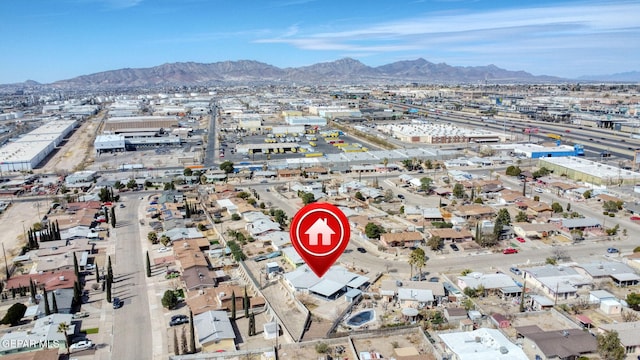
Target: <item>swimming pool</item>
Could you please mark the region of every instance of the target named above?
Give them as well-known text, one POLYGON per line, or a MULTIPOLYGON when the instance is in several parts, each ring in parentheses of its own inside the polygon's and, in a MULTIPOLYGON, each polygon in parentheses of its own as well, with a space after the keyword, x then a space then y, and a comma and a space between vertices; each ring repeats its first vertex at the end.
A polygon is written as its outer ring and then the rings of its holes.
POLYGON ((370 309, 371 310, 365 310, 358 313, 349 318, 346 323, 350 326, 361 326, 366 323, 373 320, 375 317, 375 311, 370 309))

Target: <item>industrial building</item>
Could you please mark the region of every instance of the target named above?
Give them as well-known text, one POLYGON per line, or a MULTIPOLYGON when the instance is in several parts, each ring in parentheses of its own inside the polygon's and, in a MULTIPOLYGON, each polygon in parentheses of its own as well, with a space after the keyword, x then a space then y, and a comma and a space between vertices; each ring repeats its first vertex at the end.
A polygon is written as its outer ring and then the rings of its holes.
POLYGON ((499 134, 483 130, 475 130, 459 127, 451 124, 439 123, 412 123, 408 124, 402 124, 382 125, 377 127, 377 129, 394 137, 404 142, 413 143, 444 144, 461 144, 473 142, 476 143, 496 143, 500 141, 499 134))
POLYGON ((178 127, 178 117, 174 116, 136 116, 132 117, 110 117, 105 121, 104 132, 116 134, 130 132, 143 132, 147 131, 152 132, 157 132, 161 129, 167 129, 167 130, 178 127))
POLYGON ((640 180, 640 173, 622 169, 614 166, 604 164, 578 157, 551 157, 549 158, 540 158, 538 161, 538 166, 547 168, 557 174, 565 176, 572 180, 594 185, 632 185, 636 183, 640 180))
POLYGON ((73 130, 78 123, 74 120, 57 120, 48 122, 17 140, 9 143, 0 148, 0 171, 6 172, 13 171, 31 171, 50 154, 73 130))
POLYGON ((328 121, 324 118, 319 116, 285 116, 285 122, 290 125, 299 125, 320 126, 326 126, 328 121))
POLYGON ((580 144, 576 144, 572 146, 566 145, 561 145, 557 143, 553 143, 553 145, 547 146, 535 144, 506 144, 492 145, 492 149, 505 153, 510 153, 514 155, 521 155, 532 159, 553 157, 584 156, 584 147, 580 144))

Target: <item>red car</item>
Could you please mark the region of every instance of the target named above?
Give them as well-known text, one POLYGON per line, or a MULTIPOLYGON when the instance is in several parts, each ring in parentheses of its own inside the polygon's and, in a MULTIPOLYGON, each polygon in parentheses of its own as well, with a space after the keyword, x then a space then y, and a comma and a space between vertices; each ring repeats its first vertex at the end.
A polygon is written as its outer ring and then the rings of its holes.
POLYGON ((525 239, 521 237, 517 237, 516 240, 521 243, 525 243, 525 239))
POLYGON ((518 253, 518 250, 513 248, 507 248, 503 250, 503 254, 514 254, 518 253))

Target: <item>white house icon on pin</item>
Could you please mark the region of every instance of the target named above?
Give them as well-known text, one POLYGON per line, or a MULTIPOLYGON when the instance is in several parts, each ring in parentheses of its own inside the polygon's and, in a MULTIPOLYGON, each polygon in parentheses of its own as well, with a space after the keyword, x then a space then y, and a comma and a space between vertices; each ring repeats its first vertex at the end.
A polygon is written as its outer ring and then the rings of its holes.
POLYGON ((309 227, 305 234, 309 236, 309 245, 314 246, 318 245, 319 236, 322 235, 322 245, 327 246, 331 245, 331 235, 335 234, 331 227, 328 226, 326 217, 323 219, 317 219, 313 225, 309 227))

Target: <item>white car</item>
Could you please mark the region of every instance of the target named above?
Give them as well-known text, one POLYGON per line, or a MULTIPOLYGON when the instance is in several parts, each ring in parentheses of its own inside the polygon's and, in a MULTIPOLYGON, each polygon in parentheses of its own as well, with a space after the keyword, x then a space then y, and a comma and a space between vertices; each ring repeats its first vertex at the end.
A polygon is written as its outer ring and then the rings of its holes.
POLYGON ((96 270, 95 269, 95 265, 93 264, 88 264, 85 266, 85 270, 88 271, 96 270))
POLYGON ((161 253, 168 252, 172 251, 171 250, 171 248, 167 247, 162 247, 157 250, 157 251, 161 253))
POLYGON ((89 349, 93 348, 93 343, 89 340, 83 340, 73 344, 69 347, 70 351, 77 351, 89 349))

